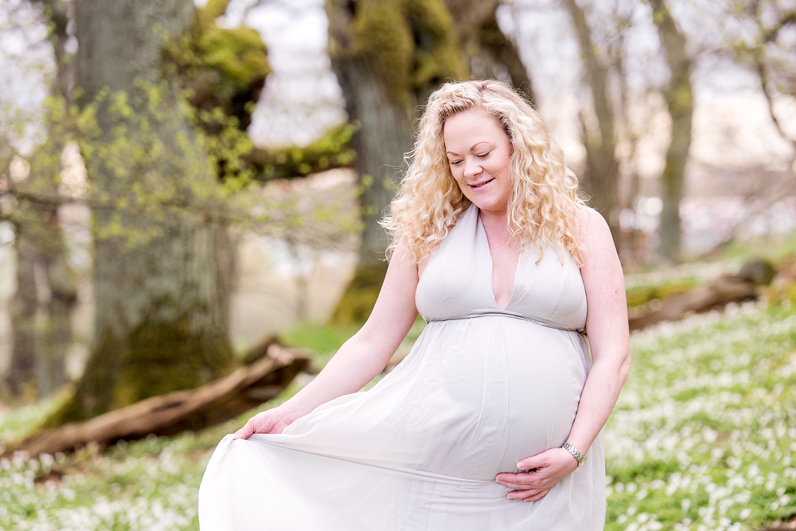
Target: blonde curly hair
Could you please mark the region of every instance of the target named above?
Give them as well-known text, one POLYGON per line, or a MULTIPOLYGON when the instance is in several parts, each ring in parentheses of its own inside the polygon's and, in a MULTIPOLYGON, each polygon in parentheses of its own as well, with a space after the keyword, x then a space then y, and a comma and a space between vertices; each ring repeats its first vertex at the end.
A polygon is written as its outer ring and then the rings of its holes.
POLYGON ((510 238, 519 242, 523 251, 531 243, 539 247, 539 261, 549 243, 557 250, 562 261, 564 250, 568 251, 579 267, 583 265, 576 209, 585 204, 577 195, 578 179, 565 165, 562 151, 551 138, 542 119, 529 103, 504 83, 492 80, 445 83, 431 95, 422 117, 414 149, 406 157, 408 168, 397 196, 391 203, 390 212, 380 223, 392 236, 392 243, 387 250, 388 256, 401 244, 409 257, 417 264, 431 254, 471 203, 464 195, 452 175, 443 140, 443 127, 447 118, 462 111, 478 108, 485 110, 497 118, 511 142, 512 150, 509 165, 512 187, 507 210, 507 221, 510 238))

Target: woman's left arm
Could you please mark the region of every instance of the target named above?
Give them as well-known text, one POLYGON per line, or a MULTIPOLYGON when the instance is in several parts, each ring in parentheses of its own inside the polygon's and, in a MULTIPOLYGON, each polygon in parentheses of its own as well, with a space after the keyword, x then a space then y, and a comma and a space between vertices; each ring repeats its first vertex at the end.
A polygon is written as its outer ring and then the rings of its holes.
MULTIPOLYGON (((593 363, 582 392, 576 416, 567 442, 585 456, 604 425, 618 398, 621 389, 630 372, 629 336, 626 297, 622 269, 607 222, 592 209, 579 209, 578 219, 583 240, 583 258, 585 263, 581 270, 589 310, 586 325, 593 363)), ((555 448, 522 460, 517 467, 531 472, 515 474, 498 474, 496 481, 517 491, 508 494, 509 499, 537 500, 547 494, 550 488, 578 467, 577 459, 565 449, 555 448)))

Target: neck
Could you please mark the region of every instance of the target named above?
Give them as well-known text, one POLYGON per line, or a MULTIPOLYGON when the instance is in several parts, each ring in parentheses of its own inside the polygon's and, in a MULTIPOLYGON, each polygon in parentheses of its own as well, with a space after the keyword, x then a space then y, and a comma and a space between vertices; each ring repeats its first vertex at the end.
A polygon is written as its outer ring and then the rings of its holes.
POLYGON ((479 209, 479 214, 482 222, 485 226, 494 227, 507 227, 507 210, 495 211, 490 211, 479 209))

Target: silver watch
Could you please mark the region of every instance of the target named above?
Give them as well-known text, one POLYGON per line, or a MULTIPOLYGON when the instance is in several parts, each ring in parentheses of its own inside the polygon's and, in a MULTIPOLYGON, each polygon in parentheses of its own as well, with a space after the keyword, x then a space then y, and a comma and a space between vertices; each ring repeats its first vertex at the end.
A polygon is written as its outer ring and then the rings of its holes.
POLYGON ((561 447, 567 451, 577 459, 578 463, 578 467, 582 466, 585 461, 587 456, 581 453, 574 447, 567 442, 564 442, 561 447))

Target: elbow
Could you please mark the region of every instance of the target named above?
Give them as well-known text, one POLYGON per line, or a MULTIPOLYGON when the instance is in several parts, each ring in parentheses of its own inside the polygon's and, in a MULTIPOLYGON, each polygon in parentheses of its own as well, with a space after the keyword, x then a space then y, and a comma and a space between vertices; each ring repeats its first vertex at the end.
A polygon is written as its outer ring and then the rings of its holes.
POLYGON ((619 377, 620 385, 624 385, 629 375, 631 368, 631 358, 629 350, 621 364, 619 368, 619 377))

